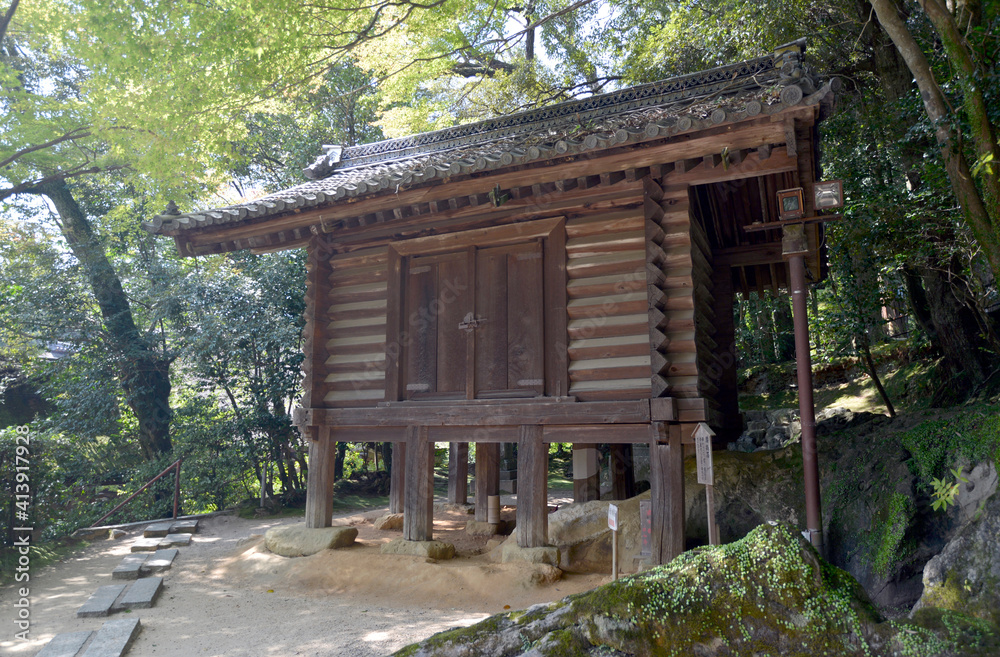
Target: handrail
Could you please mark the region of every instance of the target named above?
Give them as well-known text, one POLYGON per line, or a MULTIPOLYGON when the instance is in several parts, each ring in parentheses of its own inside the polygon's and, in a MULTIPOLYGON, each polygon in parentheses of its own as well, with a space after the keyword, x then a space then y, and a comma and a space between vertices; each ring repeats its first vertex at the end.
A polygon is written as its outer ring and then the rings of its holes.
POLYGON ((103 521, 118 511, 138 495, 148 488, 154 483, 159 480, 172 470, 176 470, 173 511, 173 519, 178 518, 178 507, 180 488, 180 467, 184 457, 182 457, 170 465, 158 475, 149 481, 142 487, 109 512, 93 523, 93 526, 97 526, 103 521))

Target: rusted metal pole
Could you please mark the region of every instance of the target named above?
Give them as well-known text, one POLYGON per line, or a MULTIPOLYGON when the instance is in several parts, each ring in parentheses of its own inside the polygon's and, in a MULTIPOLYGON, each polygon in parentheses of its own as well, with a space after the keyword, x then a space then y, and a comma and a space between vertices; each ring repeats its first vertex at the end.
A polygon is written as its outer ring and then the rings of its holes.
POLYGON ((176 467, 179 466, 180 459, 169 466, 163 471, 130 496, 125 500, 95 522, 93 526, 99 526, 99 523, 103 521, 112 515, 141 493, 163 477, 176 467))
POLYGON ((173 511, 173 519, 177 520, 179 507, 180 483, 180 468, 183 459, 179 459, 176 463, 175 485, 173 511))
POLYGON ((807 309, 807 294, 804 255, 798 254, 788 257, 788 261, 793 307, 793 316, 796 352, 797 376, 804 474, 807 528, 811 544, 822 553, 823 545, 820 490, 815 428, 816 428, 807 309))

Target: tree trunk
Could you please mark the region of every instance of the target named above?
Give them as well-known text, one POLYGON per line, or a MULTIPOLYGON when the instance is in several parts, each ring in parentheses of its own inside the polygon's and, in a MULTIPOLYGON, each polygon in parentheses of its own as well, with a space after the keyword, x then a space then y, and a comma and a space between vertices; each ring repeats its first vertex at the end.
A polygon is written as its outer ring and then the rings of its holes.
POLYGON ((337 449, 334 466, 334 479, 339 480, 344 478, 344 462, 346 457, 346 453, 348 445, 346 442, 337 442, 337 449))
POLYGON ((983 338, 980 321, 976 310, 965 303, 955 294, 955 285, 953 279, 959 278, 959 265, 953 261, 940 267, 926 267, 921 270, 921 279, 930 311, 944 358, 945 366, 955 383, 955 392, 966 392, 968 388, 985 380, 989 373, 986 355, 988 345, 983 338))
POLYGON ((896 413, 893 405, 879 377, 870 349, 869 343, 866 337, 862 336, 860 347, 863 360, 870 376, 887 408, 888 413, 891 418, 896 417, 896 413))
MULTIPOLYGON (((994 227, 997 218, 989 211, 1000 212, 995 205, 987 205, 976 186, 967 161, 954 135, 946 101, 924 54, 899 15, 898 8, 893 0, 871 0, 880 23, 895 44, 917 82, 924 104, 926 114, 935 127, 935 134, 954 194, 973 233, 987 258, 996 279, 1000 281, 1000 239, 994 227)), ((962 67, 962 62, 953 62, 954 67, 962 67)), ((959 73, 960 83, 964 73, 959 73)))
POLYGON ((935 353, 943 354, 941 345, 931 311, 930 306, 920 273, 913 265, 908 265, 903 268, 903 272, 913 318, 927 336, 935 353))
POLYGON ((37 190, 51 200, 59 215, 62 233, 74 255, 82 265, 101 312, 111 354, 114 360, 126 402, 138 419, 140 445, 145 459, 150 460, 172 451, 170 432, 171 410, 169 404, 170 389, 169 368, 171 360, 156 352, 141 335, 135 323, 128 298, 123 289, 119 278, 84 213, 64 181, 59 180, 47 184, 37 190))
POLYGON ((786 294, 779 294, 774 299, 772 315, 773 316, 775 357, 778 362, 788 362, 795 359, 794 324, 790 302, 790 296, 786 294))
POLYGON ((962 100, 977 153, 981 159, 992 161, 992 166, 982 168, 981 177, 983 201, 993 225, 995 239, 997 222, 1000 216, 1000 151, 982 90, 984 84, 972 55, 953 15, 937 0, 920 0, 921 5, 939 35, 949 60, 957 70, 955 77, 962 92, 962 100))

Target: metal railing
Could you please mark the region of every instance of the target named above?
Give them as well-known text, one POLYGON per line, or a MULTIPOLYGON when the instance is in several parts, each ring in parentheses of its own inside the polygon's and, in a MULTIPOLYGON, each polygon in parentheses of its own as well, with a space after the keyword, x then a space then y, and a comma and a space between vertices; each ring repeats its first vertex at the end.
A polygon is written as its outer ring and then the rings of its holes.
POLYGON ((175 470, 175 480, 173 510, 173 520, 178 517, 180 486, 180 469, 183 457, 170 465, 159 474, 109 512, 93 523, 95 527, 122 508, 129 502, 156 482, 168 474, 171 470, 175 470))

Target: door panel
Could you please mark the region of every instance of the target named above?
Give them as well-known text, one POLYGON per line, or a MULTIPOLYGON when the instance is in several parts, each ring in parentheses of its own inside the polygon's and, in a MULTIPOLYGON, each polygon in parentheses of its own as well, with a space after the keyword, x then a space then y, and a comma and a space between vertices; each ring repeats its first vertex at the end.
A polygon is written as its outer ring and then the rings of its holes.
POLYGON ((436 391, 437 371, 437 319, 429 311, 432 301, 436 298, 437 276, 437 268, 435 263, 422 263, 416 258, 411 262, 406 281, 406 309, 403 332, 406 361, 405 393, 408 400, 423 393, 432 393, 436 391))
POLYGON ((529 390, 538 395, 542 395, 544 390, 543 325, 543 276, 541 243, 535 242, 508 254, 508 293, 507 297, 508 313, 508 346, 507 353, 508 373, 507 388, 513 390, 529 390))
POLYGON ((469 281, 469 255, 462 253, 441 262, 437 265, 437 298, 430 310, 436 316, 437 330, 437 393, 462 398, 466 397, 468 360, 467 343, 472 337, 471 333, 459 327, 472 308, 472 291, 469 281))
POLYGON ((482 322, 475 332, 475 396, 479 397, 492 391, 501 391, 507 389, 507 257, 508 249, 504 248, 480 249, 477 253, 476 271, 475 312, 482 322))

